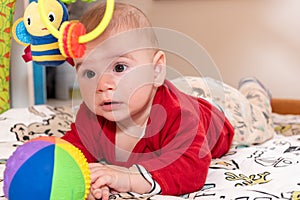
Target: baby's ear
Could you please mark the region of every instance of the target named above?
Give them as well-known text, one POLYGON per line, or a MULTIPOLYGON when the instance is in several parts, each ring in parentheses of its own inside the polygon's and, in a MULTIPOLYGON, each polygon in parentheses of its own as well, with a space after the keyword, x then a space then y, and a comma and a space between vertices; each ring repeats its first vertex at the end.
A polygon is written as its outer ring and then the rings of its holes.
POLYGON ((166 57, 164 52, 160 50, 156 52, 153 59, 154 74, 155 76, 154 85, 157 87, 161 86, 164 82, 166 75, 166 57))

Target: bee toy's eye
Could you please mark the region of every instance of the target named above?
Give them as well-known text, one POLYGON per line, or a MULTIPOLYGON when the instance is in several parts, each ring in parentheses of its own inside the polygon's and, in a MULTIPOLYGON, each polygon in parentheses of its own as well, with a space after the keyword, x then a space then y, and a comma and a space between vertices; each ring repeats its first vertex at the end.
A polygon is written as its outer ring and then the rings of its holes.
POLYGON ((52 12, 51 11, 48 15, 49 21, 52 22, 55 20, 55 14, 52 12))
POLYGON ((27 23, 30 27, 31 23, 31 18, 29 16, 27 19, 27 23))

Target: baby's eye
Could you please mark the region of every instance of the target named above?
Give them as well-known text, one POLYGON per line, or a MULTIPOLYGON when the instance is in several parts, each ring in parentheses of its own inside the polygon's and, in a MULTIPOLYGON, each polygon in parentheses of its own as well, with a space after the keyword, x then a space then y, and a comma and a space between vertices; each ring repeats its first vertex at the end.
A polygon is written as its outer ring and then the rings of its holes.
POLYGON ((96 75, 94 71, 88 70, 85 72, 86 77, 90 79, 93 79, 91 78, 95 77, 95 75, 96 75))
POLYGON ((118 64, 114 67, 113 71, 121 73, 119 72, 121 72, 125 71, 128 67, 126 65, 122 64, 118 64))

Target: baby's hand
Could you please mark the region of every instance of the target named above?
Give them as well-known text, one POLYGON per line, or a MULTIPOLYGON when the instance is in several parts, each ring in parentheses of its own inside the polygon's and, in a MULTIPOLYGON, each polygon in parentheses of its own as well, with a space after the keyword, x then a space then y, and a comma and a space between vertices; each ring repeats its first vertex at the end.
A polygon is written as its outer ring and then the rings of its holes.
POLYGON ((104 187, 95 189, 91 189, 89 194, 87 200, 95 200, 100 199, 105 200, 109 200, 110 193, 109 188, 110 187, 105 186, 104 187))
POLYGON ((105 165, 98 163, 90 163, 89 166, 91 174, 91 195, 92 195, 96 198, 102 197, 103 200, 104 200, 108 199, 109 193, 109 189, 110 189, 117 192, 129 192, 131 189, 130 173, 128 168, 111 165, 105 165))

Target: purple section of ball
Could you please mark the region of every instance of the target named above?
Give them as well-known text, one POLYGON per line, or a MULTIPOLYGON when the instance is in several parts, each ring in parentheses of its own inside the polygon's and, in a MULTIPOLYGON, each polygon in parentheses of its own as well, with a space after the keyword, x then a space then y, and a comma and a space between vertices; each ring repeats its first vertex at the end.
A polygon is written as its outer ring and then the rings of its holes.
POLYGON ((29 158, 38 151, 50 145, 55 145, 49 141, 45 141, 37 140, 35 141, 30 141, 17 148, 16 150, 10 157, 7 161, 4 173, 4 188, 3 186, 5 196, 7 197, 8 195, 9 187, 14 176, 19 169, 28 158, 29 158))

